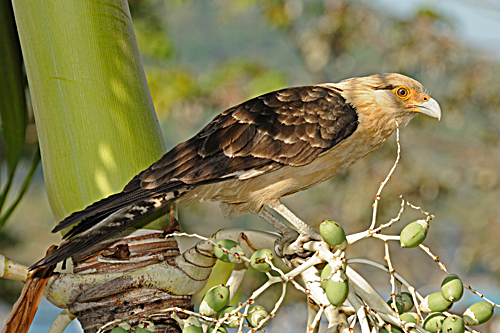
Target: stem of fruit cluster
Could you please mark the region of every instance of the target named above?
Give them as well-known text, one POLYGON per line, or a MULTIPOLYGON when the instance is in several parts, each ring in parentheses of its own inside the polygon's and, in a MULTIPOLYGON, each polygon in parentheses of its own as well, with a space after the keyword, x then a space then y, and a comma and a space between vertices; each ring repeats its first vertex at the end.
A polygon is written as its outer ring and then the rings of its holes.
POLYGON ((399 163, 401 155, 401 149, 399 137, 399 125, 397 121, 396 122, 396 133, 397 153, 397 157, 393 166, 386 177, 385 180, 381 183, 379 188, 376 194, 374 203, 373 204, 373 208, 372 221, 369 230, 370 230, 374 229, 376 222, 378 203, 380 201, 381 197, 381 193, 383 189, 387 183, 390 179, 397 166, 399 163))

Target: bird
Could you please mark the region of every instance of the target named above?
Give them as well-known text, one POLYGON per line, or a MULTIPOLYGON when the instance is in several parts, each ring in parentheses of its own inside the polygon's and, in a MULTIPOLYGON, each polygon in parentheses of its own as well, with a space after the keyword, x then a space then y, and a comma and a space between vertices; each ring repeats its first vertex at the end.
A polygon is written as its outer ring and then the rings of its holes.
POLYGON ((441 120, 441 108, 419 81, 395 72, 346 79, 339 82, 287 88, 263 94, 223 111, 191 138, 168 151, 157 161, 134 177, 120 192, 96 202, 62 220, 51 232, 55 232, 73 226, 64 236, 65 240, 58 249, 32 265, 30 269, 53 265, 81 253, 174 201, 191 203, 209 200, 218 202, 225 217, 231 218, 249 212, 260 216, 278 229, 289 244, 298 237, 301 244, 312 239, 322 239, 316 232, 281 203, 280 198, 312 187, 332 177, 382 145, 398 127, 403 127, 417 114, 423 114, 441 120), (296 233, 270 213, 269 209, 276 211, 295 227, 296 233))

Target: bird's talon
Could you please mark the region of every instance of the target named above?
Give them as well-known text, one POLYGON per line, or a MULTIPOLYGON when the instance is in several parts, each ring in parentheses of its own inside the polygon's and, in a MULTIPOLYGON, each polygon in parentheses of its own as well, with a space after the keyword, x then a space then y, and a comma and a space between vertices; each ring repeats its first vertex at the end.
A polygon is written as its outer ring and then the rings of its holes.
POLYGON ((295 230, 291 229, 284 233, 282 237, 276 240, 275 245, 275 252, 278 257, 282 258, 292 256, 307 257, 311 255, 311 252, 304 249, 304 244, 305 244, 311 241, 323 241, 322 237, 313 229, 309 228, 305 234, 298 234, 295 230))

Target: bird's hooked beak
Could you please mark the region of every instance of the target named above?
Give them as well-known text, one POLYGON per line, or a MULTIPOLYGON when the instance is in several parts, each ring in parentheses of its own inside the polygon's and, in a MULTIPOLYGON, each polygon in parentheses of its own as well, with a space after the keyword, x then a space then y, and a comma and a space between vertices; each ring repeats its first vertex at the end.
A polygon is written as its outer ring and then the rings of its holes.
POLYGON ((431 98, 428 101, 424 102, 420 105, 417 106, 422 114, 432 117, 436 118, 440 121, 441 115, 441 110, 439 105, 435 99, 431 98))

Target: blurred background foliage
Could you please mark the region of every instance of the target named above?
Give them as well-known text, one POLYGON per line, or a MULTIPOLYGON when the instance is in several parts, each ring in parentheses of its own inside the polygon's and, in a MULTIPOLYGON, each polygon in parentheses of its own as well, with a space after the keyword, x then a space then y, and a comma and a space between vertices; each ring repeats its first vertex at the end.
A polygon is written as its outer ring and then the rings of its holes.
MULTIPOLYGON (((498 61, 465 44, 457 34, 457 21, 430 5, 423 6, 407 17, 395 17, 366 1, 356 0, 175 0, 129 0, 134 25, 153 100, 168 147, 189 138, 218 113, 247 99, 269 91, 289 86, 338 81, 348 77, 384 72, 400 72, 421 81, 441 105, 443 116, 441 123, 425 117, 416 117, 401 133, 402 157, 401 164, 383 193, 379 211, 379 222, 386 222, 398 213, 401 196, 435 215, 426 244, 455 272, 477 287, 497 284, 500 273, 500 204, 500 86, 498 61)), ((314 188, 283 200, 300 217, 316 228, 323 219, 332 219, 341 223, 349 234, 368 228, 372 213, 371 206, 377 189, 394 162, 396 155, 395 138, 391 138, 383 147, 332 179, 314 188)), ((0 247, 3 254, 27 265, 41 257, 48 245, 60 241, 59 235, 48 235, 55 222, 50 214, 43 186, 42 173, 38 170, 31 190, 0 234, 0 247)), ((234 226, 271 230, 266 223, 253 216, 243 216, 231 221, 223 219, 215 203, 180 205, 179 218, 183 230, 208 235, 221 228, 234 226)), ((435 291, 444 275, 430 259, 417 250, 398 250, 398 244, 392 244, 393 260, 397 270, 425 292, 435 291)), ((383 244, 374 240, 362 242, 348 250, 349 257, 366 257, 383 263, 383 244)), ((402 221, 391 228, 393 233, 399 232, 406 223, 420 217, 419 212, 407 210, 402 221)), ((389 290, 388 278, 378 273, 381 290, 389 290)), ((29 169, 32 154, 25 153, 21 169, 29 169)), ((227 274, 227 268, 219 268, 217 276, 227 274)), ((0 297, 7 297, 1 285, 0 297)))

